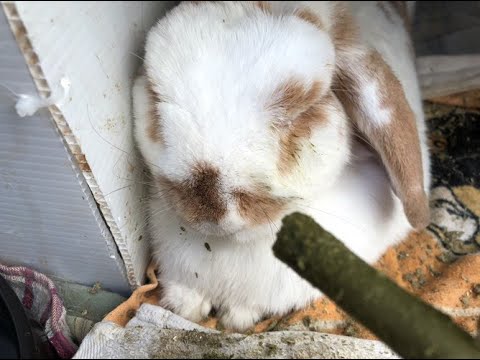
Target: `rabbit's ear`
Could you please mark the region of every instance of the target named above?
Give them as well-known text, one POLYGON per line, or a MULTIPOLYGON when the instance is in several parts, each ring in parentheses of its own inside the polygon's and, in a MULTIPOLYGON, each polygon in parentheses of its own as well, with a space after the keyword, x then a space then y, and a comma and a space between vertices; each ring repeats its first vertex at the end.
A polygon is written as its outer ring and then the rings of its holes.
POLYGON ((430 216, 427 196, 424 189, 424 178, 420 142, 415 115, 408 102, 402 85, 390 67, 377 51, 373 50, 362 54, 358 52, 349 56, 347 51, 341 54, 337 62, 338 68, 333 86, 336 94, 361 137, 369 143, 378 153, 389 175, 393 189, 402 202, 407 217, 410 223, 414 228, 421 229, 428 225, 430 216))
POLYGON ((329 2, 330 10, 326 20, 322 20, 319 13, 306 8, 296 12, 299 18, 329 32, 335 47, 336 55, 336 71, 332 88, 358 132, 360 137, 367 141, 379 155, 388 173, 394 191, 403 203, 404 211, 410 223, 414 228, 421 229, 428 225, 430 216, 427 196, 424 189, 423 164, 418 130, 416 124, 416 118, 406 98, 402 85, 390 67, 378 52, 366 50, 358 47, 360 40, 357 26, 348 7, 344 2, 329 2))

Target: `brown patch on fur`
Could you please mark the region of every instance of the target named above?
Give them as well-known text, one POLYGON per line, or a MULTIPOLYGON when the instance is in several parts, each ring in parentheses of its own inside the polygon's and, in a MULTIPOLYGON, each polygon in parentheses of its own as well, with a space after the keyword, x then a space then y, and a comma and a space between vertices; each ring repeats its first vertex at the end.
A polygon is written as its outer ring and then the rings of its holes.
MULTIPOLYGON (((341 1, 337 2, 332 2, 332 13, 331 18, 334 20, 329 31, 336 50, 344 50, 348 47, 354 45, 358 35, 358 30, 356 25, 346 3, 341 1)), ((320 30, 325 30, 325 24, 323 24, 321 18, 311 10, 307 8, 303 8, 298 10, 295 14, 303 20, 312 24, 320 30)))
POLYGON ((355 74, 346 72, 340 72, 335 87, 341 89, 348 89, 348 91, 340 90, 337 94, 349 116, 353 119, 360 131, 364 135, 379 154, 389 174, 394 190, 402 201, 406 215, 412 225, 417 228, 424 228, 429 222, 429 213, 428 200, 423 188, 423 173, 421 151, 415 116, 405 96, 402 85, 391 69, 378 52, 374 51, 365 57, 354 67, 356 71, 362 72, 362 77, 376 82, 380 98, 381 108, 391 111, 391 119, 389 123, 381 126, 371 125, 371 119, 366 119, 366 115, 362 116, 362 105, 357 102, 361 95, 363 84, 358 81, 355 74))
POLYGON ((165 189, 163 195, 169 197, 172 203, 176 205, 190 223, 209 222, 218 223, 225 214, 227 209, 224 201, 222 200, 219 189, 220 175, 219 170, 210 165, 202 163, 195 166, 192 170, 192 174, 191 178, 185 181, 179 182, 172 181, 164 177, 159 177, 159 182, 165 189))
POLYGON ((148 81, 147 85, 147 89, 150 102, 149 105, 149 110, 148 114, 149 118, 149 123, 147 127, 147 136, 154 142, 158 143, 162 142, 162 137, 161 130, 160 121, 156 107, 156 104, 160 103, 161 99, 158 93, 155 91, 151 82, 147 80, 148 81))
POLYGON ((323 123, 325 119, 322 106, 324 101, 329 99, 329 96, 321 97, 321 84, 317 81, 308 89, 304 83, 295 79, 291 79, 280 85, 275 91, 272 97, 272 103, 267 107, 274 113, 276 113, 286 120, 286 125, 277 122, 273 127, 280 137, 280 154, 278 164, 279 171, 284 174, 290 172, 298 160, 299 153, 302 142, 309 138, 311 134, 311 130, 316 126, 323 123))
POLYGON ((254 1, 254 5, 259 8, 265 12, 271 12, 271 3, 270 5, 268 1, 254 1))
POLYGON ((294 117, 305 111, 312 106, 314 102, 320 99, 322 88, 321 83, 317 81, 308 89, 303 82, 296 79, 289 79, 276 88, 271 98, 271 103, 266 107, 270 110, 280 110, 285 113, 287 117, 294 117))
POLYGON ((321 20, 314 12, 307 8, 304 8, 299 10, 294 14, 303 20, 313 25, 319 29, 324 31, 324 27, 321 20))
POLYGON ((296 119, 293 122, 289 128, 281 133, 280 138, 280 156, 278 164, 278 168, 282 174, 289 173, 298 162, 299 154, 302 144, 305 140, 310 138, 313 128, 324 123, 326 117, 325 117, 322 104, 315 104, 304 112, 296 119))
POLYGON ((270 196, 267 190, 263 188, 258 188, 257 190, 253 191, 238 190, 233 193, 234 198, 235 198, 240 215, 252 225, 258 225, 270 222, 274 219, 276 219, 284 207, 285 201, 281 199, 276 199, 270 196))
POLYGON ((334 20, 331 30, 331 34, 336 51, 342 51, 346 50, 350 46, 354 45, 357 39, 359 31, 351 13, 350 12, 347 5, 343 2, 335 2, 333 5, 333 13, 332 17, 334 20))

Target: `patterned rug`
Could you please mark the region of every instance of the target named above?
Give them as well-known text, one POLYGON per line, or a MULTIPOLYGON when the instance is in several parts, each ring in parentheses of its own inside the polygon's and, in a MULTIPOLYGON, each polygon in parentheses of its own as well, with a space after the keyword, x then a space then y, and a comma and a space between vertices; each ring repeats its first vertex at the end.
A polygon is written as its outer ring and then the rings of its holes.
MULTIPOLYGON (((432 221, 427 230, 411 236, 394 248, 388 250, 376 266, 403 288, 420 297, 438 309, 449 315, 463 328, 471 334, 477 334, 480 314, 480 111, 475 109, 426 103, 425 109, 429 131, 433 177, 431 203, 432 221)), ((304 310, 290 314, 282 318, 273 318, 258 324, 251 332, 259 332, 279 330, 308 330, 332 333, 371 339, 376 339, 373 335, 359 324, 352 320, 331 301, 324 299, 304 310)), ((152 283, 137 290, 128 301, 105 318, 124 326, 142 303, 156 303, 156 282, 152 268, 148 272, 152 283)), ((201 325, 213 328, 217 327, 217 319, 209 319, 201 325)))

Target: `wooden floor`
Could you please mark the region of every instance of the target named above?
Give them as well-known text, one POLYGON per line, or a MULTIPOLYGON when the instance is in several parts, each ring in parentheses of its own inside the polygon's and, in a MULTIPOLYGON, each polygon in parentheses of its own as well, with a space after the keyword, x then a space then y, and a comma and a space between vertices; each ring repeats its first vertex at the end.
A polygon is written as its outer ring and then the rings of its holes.
POLYGON ((480 109, 480 89, 474 90, 444 97, 440 97, 429 99, 429 101, 436 103, 447 105, 457 106, 467 108, 480 109))

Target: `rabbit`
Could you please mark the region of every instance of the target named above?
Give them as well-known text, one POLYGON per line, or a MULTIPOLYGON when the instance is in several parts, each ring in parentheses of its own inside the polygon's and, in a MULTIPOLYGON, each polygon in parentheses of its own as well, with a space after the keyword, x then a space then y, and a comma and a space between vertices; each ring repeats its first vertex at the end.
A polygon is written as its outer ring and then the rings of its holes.
POLYGON ((284 216, 297 211, 310 216, 366 262, 373 264, 386 250, 411 232, 423 229, 429 222, 428 198, 430 179, 429 159, 421 99, 408 27, 411 8, 402 2, 317 2, 309 1, 263 2, 186 1, 181 3, 160 19, 147 35, 143 70, 133 83, 134 137, 155 184, 149 196, 149 226, 153 256, 158 266, 158 277, 162 287, 160 305, 189 320, 199 322, 214 310, 224 328, 243 332, 264 318, 301 309, 322 297, 322 293, 274 256, 272 247, 284 216))

